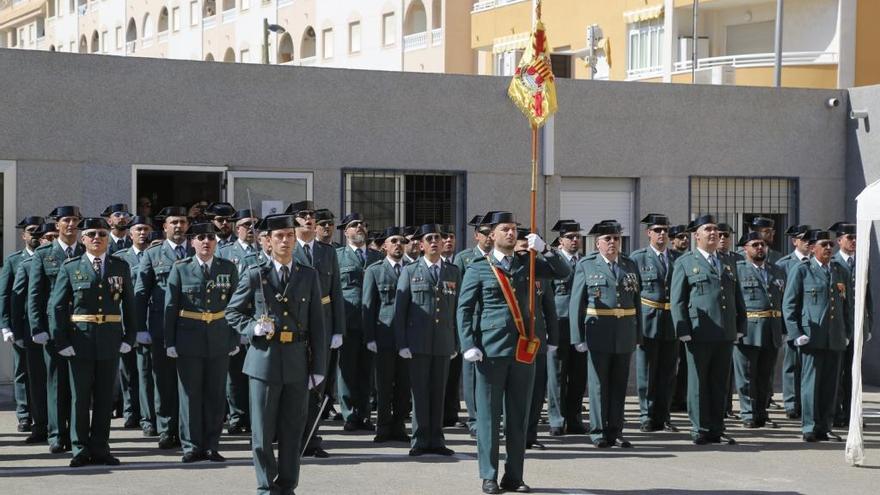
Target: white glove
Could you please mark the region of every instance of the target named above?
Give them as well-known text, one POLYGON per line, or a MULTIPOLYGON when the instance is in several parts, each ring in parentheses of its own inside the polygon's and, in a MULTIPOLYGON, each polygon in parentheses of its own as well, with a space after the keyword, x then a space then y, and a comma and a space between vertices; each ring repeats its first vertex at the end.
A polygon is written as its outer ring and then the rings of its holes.
POLYGON ((371 341, 366 344, 367 349, 371 352, 376 353, 378 352, 377 344, 375 341, 371 341))
POLYGON ((574 345, 576 351, 580 353, 584 353, 588 351, 588 347, 586 343, 579 343, 574 345))
POLYGON ((398 354, 401 358, 408 359, 412 359, 412 354, 409 348, 404 348, 399 350, 398 354))
POLYGON ((25 344, 23 339, 19 339, 14 341, 14 345, 22 349, 26 348, 25 347, 25 344))
POLYGON ((806 335, 802 335, 795 339, 795 345, 798 346, 802 346, 808 344, 810 341, 810 337, 806 335))
POLYGON ((847 338, 846 341, 846 345, 847 347, 850 343, 850 339, 847 338))
POLYGON ((458 354, 458 352, 453 352, 450 356, 450 360, 456 359, 455 358, 458 354))
POLYGON ((71 357, 75 356, 75 352, 73 347, 72 346, 68 346, 58 352, 59 355, 66 357, 71 357))
POLYGON ((678 338, 682 342, 690 342, 692 339, 693 338, 689 335, 685 335, 678 338))
POLYGON ((166 349, 166 356, 170 358, 178 358, 178 355, 176 351, 176 347, 172 346, 166 349))
POLYGON ((342 334, 336 334, 332 335, 331 340, 330 349, 337 349, 342 346, 343 342, 343 338, 342 334))
POLYGON ((548 352, 556 352, 558 348, 558 346, 548 344, 548 352))
POLYGON ((872 333, 868 333, 866 338, 865 342, 869 342, 872 338, 872 333))
POLYGON ((240 345, 247 345, 249 342, 248 337, 245 335, 241 335, 240 338, 240 345))
POLYGON ((13 334, 11 330, 7 328, 3 328, 2 331, 2 337, 4 342, 13 342, 14 338, 13 334))
POLYGON ((149 332, 144 331, 142 332, 137 332, 136 337, 136 343, 144 345, 149 345, 153 342, 151 336, 149 332))
POLYGON ((481 361, 483 358, 483 353, 477 348, 470 348, 463 353, 463 359, 467 361, 472 362, 481 361))
POLYGON ((48 333, 44 332, 41 332, 32 336, 32 341, 40 345, 45 345, 49 342, 49 337, 48 333))
POLYGON ((311 390, 315 387, 317 387, 324 379, 324 375, 312 374, 308 382, 308 389, 311 390))
POLYGON ((131 345, 125 342, 120 343, 120 347, 119 351, 121 354, 125 354, 131 351, 132 349, 131 345))
POLYGON ((546 244, 542 238, 536 233, 531 233, 526 236, 528 243, 528 249, 533 250, 539 253, 543 253, 546 248, 546 244))
POLYGON ((263 336, 267 335, 270 331, 274 330, 274 323, 269 321, 259 321, 254 327, 254 336, 263 336))
POLYGON ((744 334, 742 333, 737 332, 736 336, 736 340, 738 340, 744 337, 744 334))
POLYGON ((240 348, 237 346, 236 346, 227 354, 231 357, 236 355, 240 352, 240 348))

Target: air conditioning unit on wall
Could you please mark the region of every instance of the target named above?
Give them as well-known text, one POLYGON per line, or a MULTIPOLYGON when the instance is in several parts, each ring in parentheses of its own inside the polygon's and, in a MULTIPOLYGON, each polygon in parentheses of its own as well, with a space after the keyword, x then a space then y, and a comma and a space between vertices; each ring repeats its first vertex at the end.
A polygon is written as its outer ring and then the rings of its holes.
POLYGON ((699 84, 726 85, 736 85, 736 72, 734 67, 727 65, 698 69, 695 74, 695 82, 699 84))

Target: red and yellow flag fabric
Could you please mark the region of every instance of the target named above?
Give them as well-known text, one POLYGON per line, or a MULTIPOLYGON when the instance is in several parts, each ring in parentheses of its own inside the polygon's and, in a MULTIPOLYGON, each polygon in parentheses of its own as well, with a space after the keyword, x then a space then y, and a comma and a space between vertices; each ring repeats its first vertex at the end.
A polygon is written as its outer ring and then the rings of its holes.
POLYGON ((552 70, 549 45, 542 21, 538 15, 529 43, 518 65, 508 90, 508 94, 512 101, 523 113, 534 127, 541 127, 551 115, 557 111, 555 80, 552 70))

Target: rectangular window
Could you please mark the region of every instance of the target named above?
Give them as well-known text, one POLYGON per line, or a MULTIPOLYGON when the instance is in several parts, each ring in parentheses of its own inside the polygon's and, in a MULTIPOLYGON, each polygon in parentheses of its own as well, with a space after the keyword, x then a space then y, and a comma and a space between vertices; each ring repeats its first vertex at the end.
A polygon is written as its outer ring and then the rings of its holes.
POLYGON ((358 21, 349 24, 349 53, 359 53, 361 50, 361 23, 358 21))
MULTIPOLYGON (((635 194, 638 189, 636 180, 627 178, 563 177, 560 186, 560 218, 569 218, 577 221, 588 231, 594 224, 606 219, 615 219, 622 225, 621 246, 622 252, 629 252, 632 245, 637 245, 638 239, 634 239, 639 230, 635 215, 635 194)), ((595 251, 595 243, 588 243, 584 246, 585 252, 595 251)))
POLYGON ((242 49, 240 52, 240 60, 238 60, 242 63, 250 63, 250 57, 249 50, 247 49, 242 49))
POLYGON ((73 41, 72 40, 69 44, 69 50, 71 53, 76 52, 76 43, 73 41))
POLYGON ((495 60, 494 75, 503 76, 513 76, 517 66, 523 54, 523 50, 509 50, 495 55, 495 60))
POLYGON ((239 8, 243 11, 248 10, 250 5, 250 0, 241 0, 241 8, 239 8))
POLYGON ((322 35, 322 55, 324 59, 329 59, 333 58, 334 54, 334 39, 333 32, 332 28, 323 30, 322 35))
POLYGON ((196 26, 199 21, 199 1, 194 1, 190 3, 190 26, 196 26))
POLYGON ((690 181, 690 220, 706 213, 714 215, 718 222, 728 223, 739 236, 743 233, 743 226, 757 215, 774 219, 777 235, 771 247, 785 253, 788 249, 785 238, 781 234, 791 225, 798 224, 798 179, 781 177, 723 177, 691 176, 690 181))
POLYGON ((122 28, 121 26, 117 26, 115 29, 115 45, 116 49, 121 49, 123 45, 122 28))
POLYGON ((663 16, 628 25, 629 34, 628 41, 627 74, 631 77, 645 74, 661 72, 664 49, 664 21, 663 16))
POLYGON ((172 30, 175 32, 179 31, 181 26, 181 16, 179 7, 172 7, 172 30))
POLYGON ((382 16, 383 24, 383 46, 389 46, 394 45, 397 35, 397 26, 394 13, 387 13, 382 16))
POLYGON ((344 199, 344 213, 360 212, 368 222, 370 231, 380 231, 389 226, 416 226, 427 223, 462 225, 464 212, 459 205, 464 205, 464 175, 460 173, 434 174, 411 171, 401 172, 374 170, 344 171, 345 182, 344 199))
POLYGON ((572 57, 567 55, 551 55, 551 64, 554 77, 559 78, 571 78, 571 65, 572 57))
POLYGON ((108 52, 108 31, 102 31, 100 40, 101 46, 101 50, 104 54, 108 52))

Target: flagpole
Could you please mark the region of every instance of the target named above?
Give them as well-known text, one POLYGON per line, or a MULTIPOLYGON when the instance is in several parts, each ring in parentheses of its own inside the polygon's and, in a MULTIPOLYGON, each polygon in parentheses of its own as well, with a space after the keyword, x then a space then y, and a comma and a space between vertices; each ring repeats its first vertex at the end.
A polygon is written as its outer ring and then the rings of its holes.
MULTIPOLYGON (((530 231, 535 234, 537 230, 536 219, 537 193, 537 168, 538 146, 538 128, 534 123, 531 127, 531 193, 530 216, 530 231)), ((536 250, 529 250, 530 259, 529 272, 529 339, 535 339, 535 331, 536 281, 535 276, 536 254, 536 250)))

